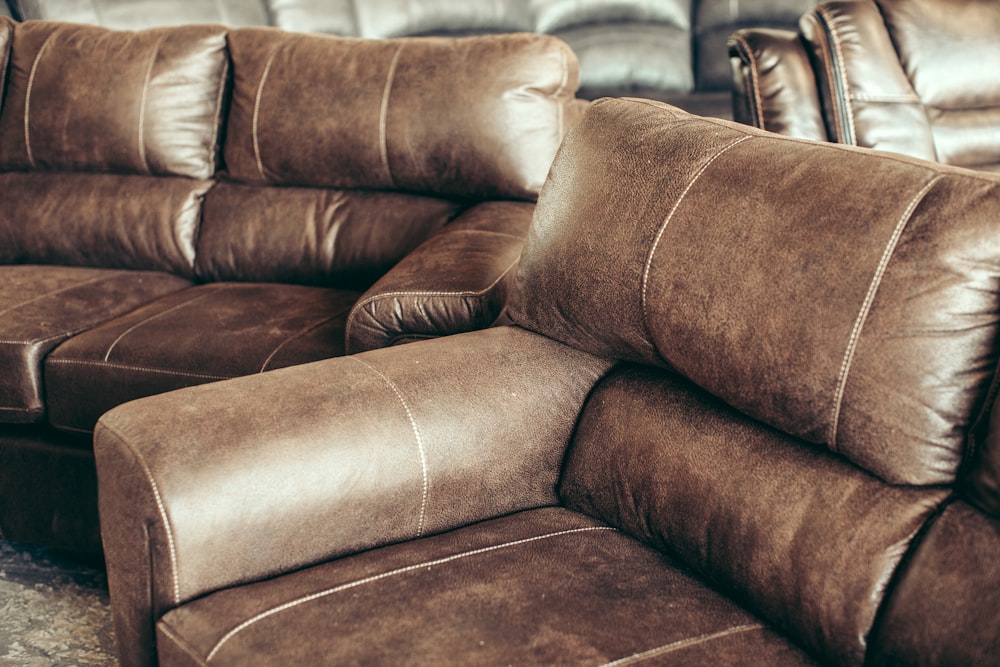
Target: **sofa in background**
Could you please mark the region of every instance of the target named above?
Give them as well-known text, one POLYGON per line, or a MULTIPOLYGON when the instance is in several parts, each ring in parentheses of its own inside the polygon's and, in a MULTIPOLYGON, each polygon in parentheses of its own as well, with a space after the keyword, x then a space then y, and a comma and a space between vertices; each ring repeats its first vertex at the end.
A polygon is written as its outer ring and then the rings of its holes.
POLYGON ((567 134, 541 191, 508 304, 512 324, 180 390, 121 405, 102 416, 95 435, 108 574, 121 665, 427 664, 658 665, 980 665, 1000 662, 1000 419, 994 407, 1000 343, 1000 177, 865 149, 781 137, 733 122, 699 118, 655 101, 607 99, 594 102, 567 134))
POLYGON ((697 113, 726 117, 731 114, 726 37, 738 28, 761 26, 794 27, 796 19, 816 0, 506 0, 416 0, 217 0, 213 2, 186 0, 8 0, 15 16, 25 19, 44 19, 96 23, 121 30, 190 22, 217 22, 235 26, 271 25, 290 30, 376 38, 400 37, 409 35, 532 32, 555 35, 570 44, 581 63, 581 97, 634 95, 666 100, 697 113))
POLYGON ((149 394, 412 340, 489 326, 499 317, 537 195, 562 136, 583 102, 574 98, 579 73, 573 52, 556 38, 533 34, 373 40, 293 33, 269 27, 232 29, 214 24, 127 32, 80 24, 0 19, 0 88, 5 90, 0 116, 0 430, 0 536, 11 539, 99 553, 100 547, 91 432, 100 414, 117 404, 149 394))
POLYGON ((798 31, 768 28, 738 30, 728 40, 732 67, 734 119, 791 136, 869 147, 981 170, 1000 171, 1000 5, 994 0, 962 0, 954 3, 937 0, 826 0, 802 15, 798 31))

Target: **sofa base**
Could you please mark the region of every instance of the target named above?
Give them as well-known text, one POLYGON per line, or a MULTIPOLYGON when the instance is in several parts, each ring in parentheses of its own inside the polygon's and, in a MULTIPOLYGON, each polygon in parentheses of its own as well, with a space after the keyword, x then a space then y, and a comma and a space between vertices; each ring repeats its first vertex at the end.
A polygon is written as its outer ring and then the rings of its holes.
POLYGON ((101 553, 97 500, 97 479, 90 434, 67 434, 44 426, 23 426, 3 425, 0 431, 0 538, 95 555, 101 553))

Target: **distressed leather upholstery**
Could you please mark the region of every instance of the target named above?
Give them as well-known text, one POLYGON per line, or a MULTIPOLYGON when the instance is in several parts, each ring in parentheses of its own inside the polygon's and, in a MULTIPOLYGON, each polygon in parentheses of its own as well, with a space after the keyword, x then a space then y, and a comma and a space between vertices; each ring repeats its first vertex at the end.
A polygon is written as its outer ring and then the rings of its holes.
POLYGON ((727 117, 731 114, 726 36, 740 27, 773 26, 789 28, 816 0, 528 0, 417 0, 226 0, 218 2, 195 0, 8 0, 15 16, 26 20, 45 19, 93 23, 122 30, 192 22, 210 22, 236 26, 270 25, 291 31, 316 32, 371 38, 393 38, 416 35, 460 35, 515 32, 533 32, 557 36, 571 46, 580 61, 581 78, 580 96, 589 99, 630 94, 666 100, 697 113, 727 117))
POLYGON ((79 465, 98 416, 115 405, 143 396, 381 346, 490 326, 499 319, 538 191, 565 130, 579 113, 577 60, 556 37, 528 34, 370 40, 211 24, 119 31, 88 24, 0 19, 0 82, 4 87, 0 118, 0 365, 0 445, 11 465, 0 477, 0 536, 99 552, 93 465, 79 465), (64 467, 58 461, 67 439, 62 433, 78 434, 64 467), (396 276, 392 267, 417 249, 418 256, 396 276), (38 491, 26 497, 22 478, 36 479, 38 491), (49 495, 57 487, 79 488, 79 492, 49 495))
POLYGON ((102 416, 95 434, 106 557, 122 665, 411 664, 945 665, 997 663, 1000 584, 994 400, 1000 348, 1000 179, 989 174, 858 148, 782 137, 737 123, 705 119, 650 100, 604 99, 591 105, 565 138, 541 191, 509 298, 510 324, 181 390, 121 405, 102 416))
POLYGON ((1000 5, 990 0, 966 0, 944 3, 933 0, 826 0, 801 16, 799 31, 739 29, 729 40, 733 77, 735 119, 787 135, 875 148, 966 167, 988 170, 1000 169, 1000 45, 995 37, 1000 29, 1000 5))

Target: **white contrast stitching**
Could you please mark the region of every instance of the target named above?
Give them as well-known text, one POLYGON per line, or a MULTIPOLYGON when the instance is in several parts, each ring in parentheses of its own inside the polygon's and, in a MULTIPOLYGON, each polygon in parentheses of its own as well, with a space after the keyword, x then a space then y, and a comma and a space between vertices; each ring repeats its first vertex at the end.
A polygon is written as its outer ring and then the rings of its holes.
POLYGON ((765 627, 761 624, 747 624, 708 634, 681 640, 656 648, 639 653, 606 663, 600 667, 617 667, 642 661, 696 645, 733 635, 756 630, 760 630, 765 627))
POLYGON ((342 311, 321 319, 312 324, 302 328, 301 330, 290 336, 277 345, 264 361, 259 372, 265 372, 268 365, 281 349, 293 340, 327 323, 344 314, 345 311, 342 311))
POLYGON ((928 193, 944 176, 938 175, 929 181, 912 199, 898 221, 893 232, 884 249, 852 329, 839 372, 832 411, 828 445, 832 451, 837 451, 838 424, 847 380, 861 332, 885 273, 888 264, 895 250, 899 240, 915 209, 928 193))
POLYGON ((486 547, 400 568, 334 587, 290 601, 259 613, 232 629, 221 638, 206 656, 206 661, 211 661, 224 644, 234 636, 248 627, 263 619, 299 605, 307 603, 323 597, 391 577, 417 570, 441 565, 461 559, 546 539, 577 533, 593 531, 617 530, 609 526, 594 526, 560 531, 486 547))
POLYGON ((174 599, 172 603, 176 606, 180 604, 180 591, 179 578, 177 570, 177 558, 172 526, 170 522, 157 484, 146 462, 138 453, 127 439, 114 428, 102 423, 101 427, 109 432, 123 445, 129 450, 139 463, 152 490, 159 514, 164 526, 168 541, 174 599))
POLYGON ((262 179, 268 180, 265 173, 260 150, 258 128, 260 106, 264 87, 274 60, 282 44, 280 43, 275 45, 268 57, 266 64, 259 83, 255 98, 252 120, 252 138, 254 153, 259 173, 262 179))
POLYGON ((167 34, 161 35, 154 48, 148 64, 141 95, 138 125, 138 146, 140 158, 146 173, 146 174, 152 174, 147 158, 145 143, 145 120, 147 100, 153 71, 158 53, 167 34))
POLYGON ((55 295, 104 280, 107 276, 101 275, 79 283, 75 283, 59 289, 41 294, 25 301, 20 302, 4 310, 0 311, 0 316, 4 315, 15 309, 20 308, 30 303, 55 295))
POLYGON ((348 357, 361 364, 376 374, 393 390, 403 407, 415 436, 422 470, 422 495, 416 537, 423 536, 429 487, 429 474, 426 451, 421 432, 408 403, 395 383, 380 371, 360 358, 354 356, 348 357))
POLYGON ((642 278, 641 295, 641 307, 644 327, 651 342, 652 340, 652 330, 649 324, 647 309, 647 289, 652 262, 661 239, 674 215, 690 190, 708 168, 721 156, 729 150, 743 142, 753 138, 753 135, 744 135, 721 149, 697 171, 678 198, 658 231, 647 257, 642 278))
POLYGON ((379 141, 380 153, 384 168, 391 187, 395 188, 396 184, 391 169, 388 157, 387 134, 387 121, 389 100, 392 86, 394 82, 395 73, 403 47, 401 43, 395 51, 388 70, 384 87, 380 110, 379 125, 379 141))
POLYGON ((187 300, 175 305, 172 307, 150 316, 131 326, 120 334, 112 343, 107 350, 103 358, 105 362, 109 361, 110 355, 115 347, 129 334, 138 328, 153 320, 207 297, 209 293, 204 293, 192 299, 187 300))
POLYGON ((26 89, 25 100, 24 132, 26 151, 29 163, 32 168, 37 167, 31 146, 30 135, 30 104, 34 81, 38 65, 44 52, 45 52, 56 33, 55 29, 53 32, 49 34, 37 53, 31 68, 26 89))

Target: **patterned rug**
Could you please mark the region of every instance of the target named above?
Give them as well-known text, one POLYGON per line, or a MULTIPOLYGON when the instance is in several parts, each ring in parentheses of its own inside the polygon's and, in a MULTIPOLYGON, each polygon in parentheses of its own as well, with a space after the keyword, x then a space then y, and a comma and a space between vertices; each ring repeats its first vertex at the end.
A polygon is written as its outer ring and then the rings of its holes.
POLYGON ((14 667, 112 667, 116 664, 106 579, 100 564, 83 562, 69 555, 23 544, 0 541, 0 665, 14 667))

